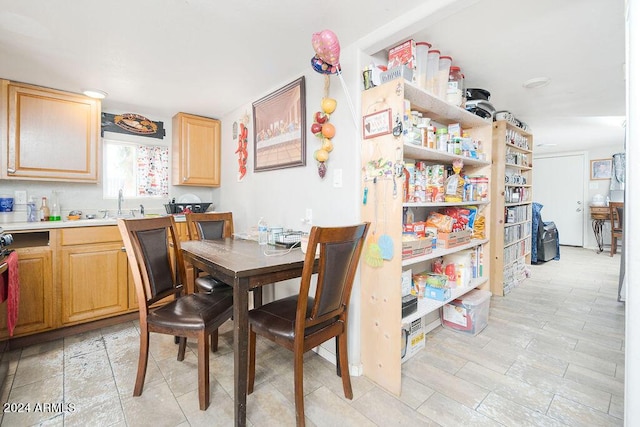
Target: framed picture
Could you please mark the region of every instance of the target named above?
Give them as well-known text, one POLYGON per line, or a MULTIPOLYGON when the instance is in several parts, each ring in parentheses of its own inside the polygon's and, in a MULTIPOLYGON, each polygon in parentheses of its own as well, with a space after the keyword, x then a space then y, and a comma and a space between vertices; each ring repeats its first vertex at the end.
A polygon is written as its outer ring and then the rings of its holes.
POLYGON ((391 109, 387 109, 363 116, 363 138, 365 139, 374 138, 378 136, 389 134, 391 133, 392 129, 391 109))
POLYGON ((606 180, 611 179, 612 175, 612 159, 611 158, 607 159, 597 159, 591 160, 591 180, 606 180))
POLYGON ((254 160, 254 171, 265 171, 291 167, 302 166, 306 165, 305 80, 304 75, 293 82, 261 99, 253 103, 254 160))

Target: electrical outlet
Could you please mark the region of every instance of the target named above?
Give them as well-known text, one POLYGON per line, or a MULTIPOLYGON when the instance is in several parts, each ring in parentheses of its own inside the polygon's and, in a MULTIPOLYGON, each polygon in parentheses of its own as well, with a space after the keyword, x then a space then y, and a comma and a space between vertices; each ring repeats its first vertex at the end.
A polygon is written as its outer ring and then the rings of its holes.
POLYGON ((27 203, 27 192, 23 190, 16 190, 14 193, 14 203, 17 205, 26 205, 27 203))

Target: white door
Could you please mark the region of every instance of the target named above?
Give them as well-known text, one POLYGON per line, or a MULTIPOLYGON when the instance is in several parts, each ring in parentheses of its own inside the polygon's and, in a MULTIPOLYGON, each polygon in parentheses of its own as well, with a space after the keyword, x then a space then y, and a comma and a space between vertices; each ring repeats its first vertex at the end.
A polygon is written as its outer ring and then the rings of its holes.
POLYGON ((584 164, 585 159, 583 154, 572 154, 568 155, 557 155, 553 157, 536 157, 534 161, 533 182, 533 200, 543 205, 541 212, 542 221, 547 222, 553 221, 557 226, 560 244, 565 245, 582 247, 584 243, 583 238, 583 229, 585 209, 584 196, 584 187, 585 183, 584 164))

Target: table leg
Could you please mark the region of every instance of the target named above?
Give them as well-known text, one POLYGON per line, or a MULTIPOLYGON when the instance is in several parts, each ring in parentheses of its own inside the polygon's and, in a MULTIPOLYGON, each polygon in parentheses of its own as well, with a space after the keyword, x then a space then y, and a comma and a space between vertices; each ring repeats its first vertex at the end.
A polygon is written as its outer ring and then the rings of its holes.
POLYGON ((234 302, 233 308, 234 324, 234 416, 236 426, 246 426, 247 375, 248 359, 248 280, 236 278, 234 280, 233 292, 234 302))
POLYGON ((603 225, 605 220, 599 219, 594 219, 592 222, 592 226, 598 247, 598 252, 596 253, 600 253, 603 252, 603 238, 602 231, 603 225))

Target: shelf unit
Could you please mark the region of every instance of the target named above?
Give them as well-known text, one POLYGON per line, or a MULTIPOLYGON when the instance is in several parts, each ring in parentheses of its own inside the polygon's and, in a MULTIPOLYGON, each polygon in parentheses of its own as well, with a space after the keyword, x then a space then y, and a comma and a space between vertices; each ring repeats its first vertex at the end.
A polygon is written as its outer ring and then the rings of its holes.
MULTIPOLYGON (((386 130, 376 137, 363 138, 361 147, 363 172, 361 185, 364 192, 368 193, 367 202, 362 204, 361 215, 363 220, 372 222, 372 226, 365 247, 360 273, 361 277, 361 353, 364 374, 392 393, 401 394, 401 323, 420 318, 439 309, 446 301, 420 299, 417 312, 402 319, 401 280, 403 270, 415 267, 415 272, 424 271, 430 261, 439 257, 482 245, 484 253, 484 276, 471 282, 470 286, 452 289, 451 300, 477 287, 488 289, 490 276, 489 259, 490 250, 489 239, 492 221, 490 202, 434 203, 403 203, 403 178, 382 177, 374 181, 368 180, 365 172, 369 161, 385 160, 397 163, 404 160, 424 161, 430 164, 451 165, 454 160, 462 159, 464 163, 464 173, 471 175, 484 175, 491 178, 491 167, 492 123, 462 109, 430 95, 413 84, 400 78, 362 92, 362 116, 390 117, 385 110, 389 110, 392 123, 382 123, 386 130), (485 217, 485 239, 476 239, 467 244, 449 249, 434 249, 432 253, 422 256, 403 260, 401 256, 403 207, 412 207, 421 214, 419 220, 426 218, 426 213, 443 207, 477 205, 485 217), (412 110, 420 111, 438 127, 459 122, 462 129, 468 132, 471 138, 482 141, 485 155, 485 159, 473 159, 403 142, 402 136, 394 137, 390 127, 403 117, 405 99, 409 100, 412 110), (395 255, 377 268, 366 263, 366 252, 369 244, 373 243, 382 233, 392 238, 395 255)), ((490 201, 492 190, 489 186, 488 195, 490 201)))
POLYGON ((492 206, 494 222, 491 237, 492 244, 491 263, 491 292, 495 295, 503 296, 525 279, 525 265, 531 263, 531 235, 533 188, 532 184, 533 164, 533 134, 503 120, 493 123, 493 171, 492 179, 493 193, 492 206), (523 200, 513 200, 512 196, 514 191, 521 191, 528 196, 523 200), (514 182, 513 175, 521 177, 519 182, 514 182), (513 214, 514 218, 507 219, 508 214, 513 214))

